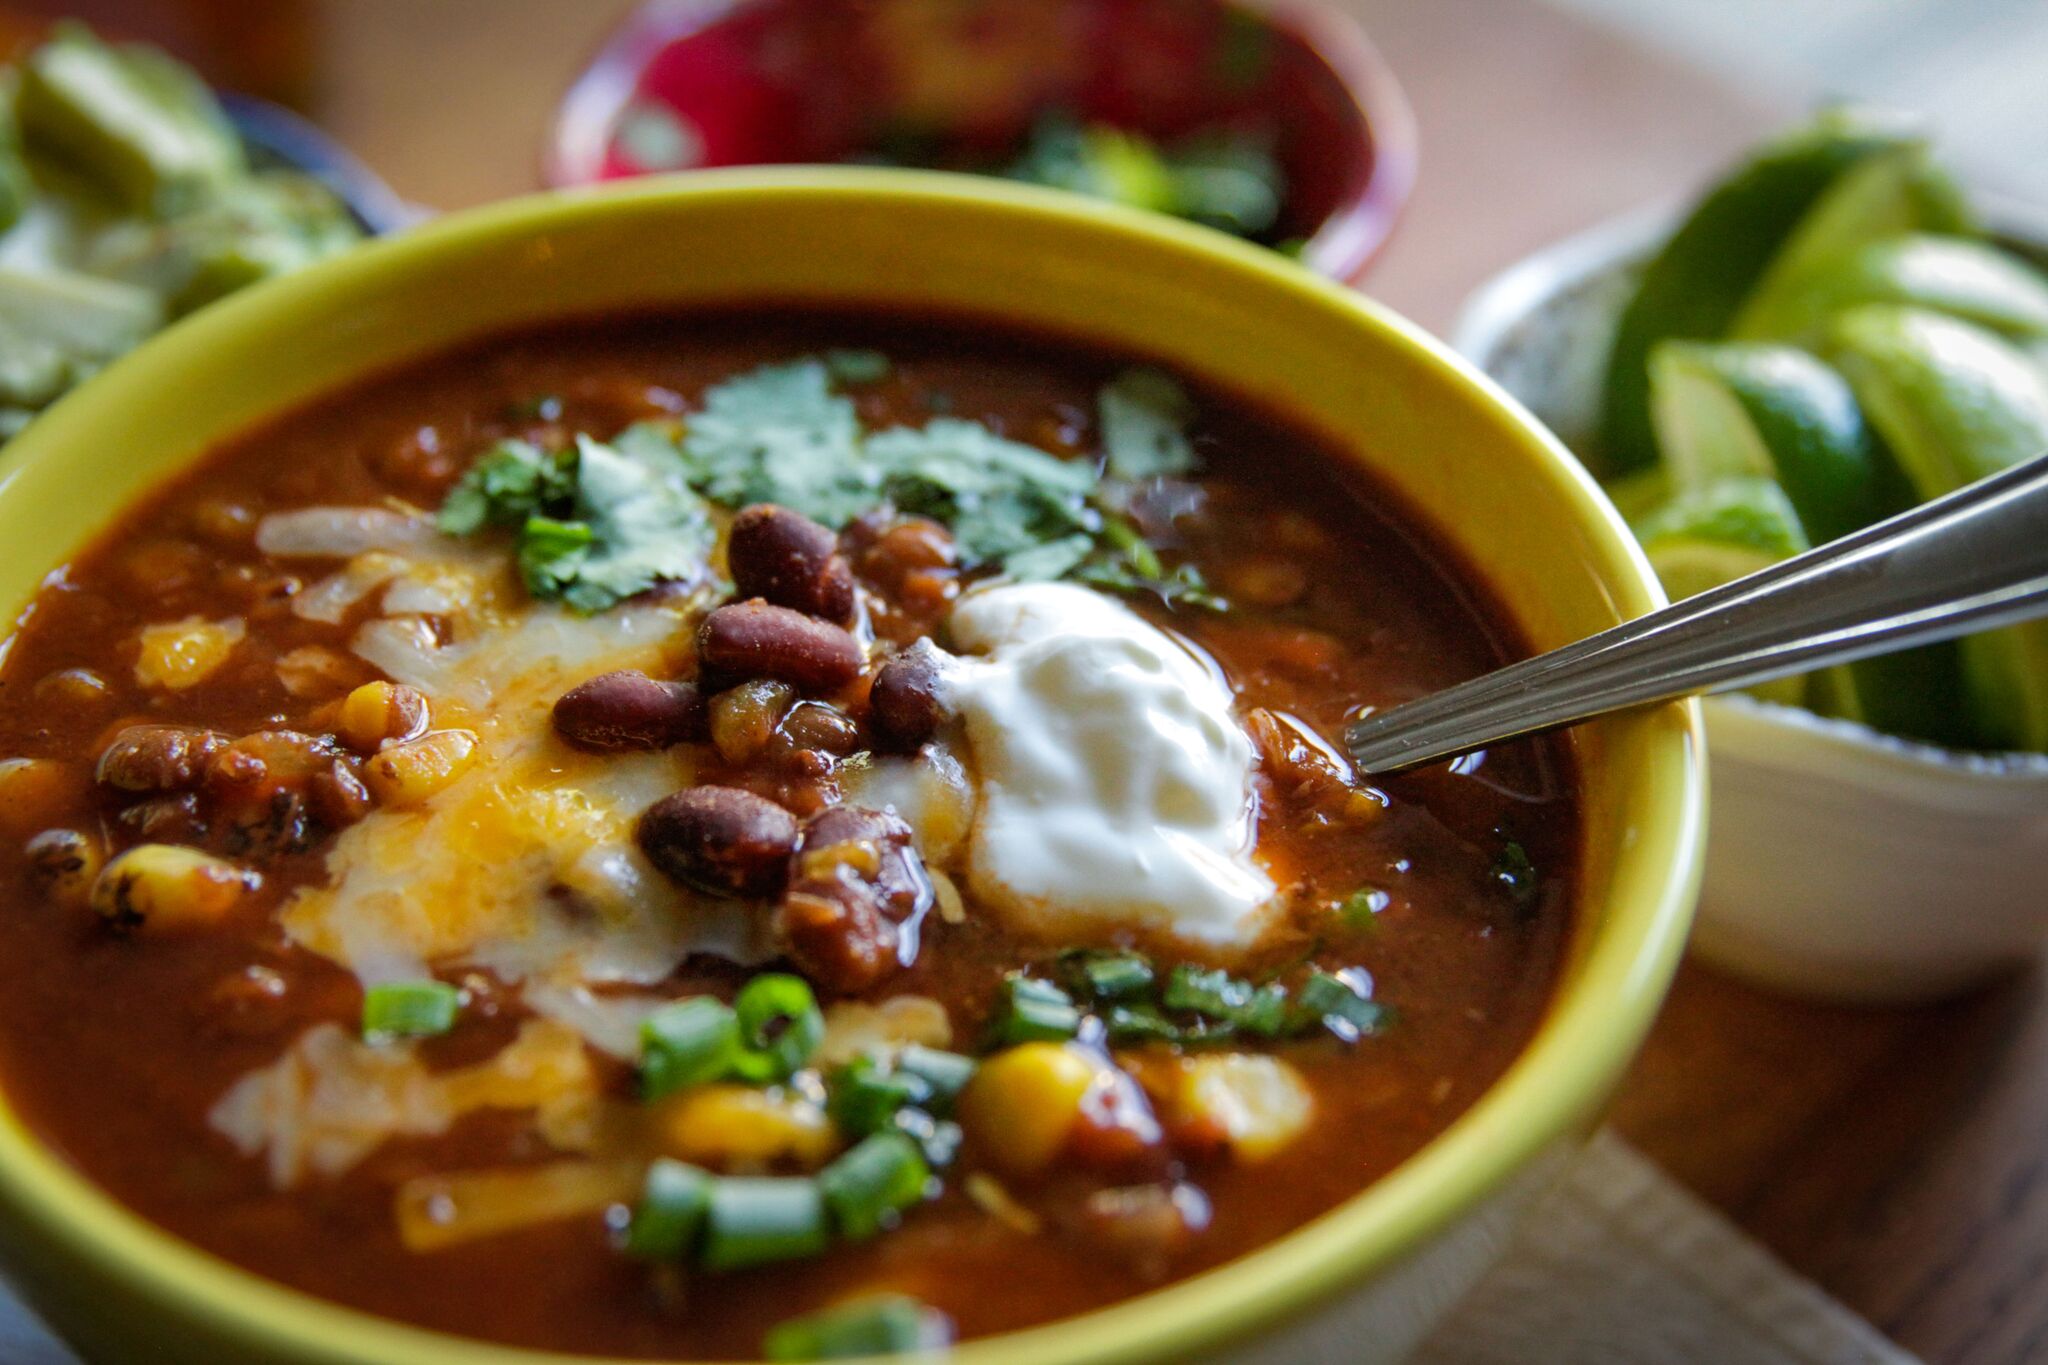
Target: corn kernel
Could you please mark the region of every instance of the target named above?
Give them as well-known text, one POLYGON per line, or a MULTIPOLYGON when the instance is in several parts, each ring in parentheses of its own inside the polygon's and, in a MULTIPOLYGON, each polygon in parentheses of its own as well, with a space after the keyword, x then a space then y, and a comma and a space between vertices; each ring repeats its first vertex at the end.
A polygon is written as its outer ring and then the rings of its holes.
POLYGON ((425 732, 429 719, 426 698, 413 687, 381 681, 366 683, 353 689, 342 702, 335 721, 336 734, 358 752, 373 753, 389 743, 402 743, 417 738, 425 732))
POLYGON ((1224 1143, 1240 1158, 1253 1162, 1273 1155, 1296 1139, 1308 1127, 1315 1099, 1298 1072, 1284 1061, 1261 1054, 1229 1053, 1176 1059, 1139 1069, 1140 1080, 1165 1112, 1170 1127, 1224 1143))
POLYGON ((721 1170, 757 1170, 785 1162, 811 1169, 823 1165, 839 1147, 837 1133, 823 1109, 811 1100, 785 1090, 716 1084, 689 1089, 667 1105, 659 1120, 663 1151, 672 1157, 721 1170))
POLYGON ((104 856, 98 840, 90 834, 71 829, 58 828, 42 831, 28 841, 25 849, 33 885, 54 904, 65 906, 85 906, 89 901, 93 885, 103 865, 104 856))
POLYGON ((478 739, 468 730, 443 730, 430 732, 414 740, 383 749, 365 764, 364 781, 381 805, 403 807, 420 805, 454 782, 477 760, 478 739))
POLYGON ((91 898, 93 910, 120 925, 156 931, 178 931, 208 927, 218 922, 245 896, 261 884, 257 873, 225 860, 189 848, 165 844, 142 844, 127 850, 106 864, 94 881, 91 898))
POLYGON ((1081 1117, 1083 1099, 1094 1084, 1102 1063, 1078 1047, 1047 1042, 1026 1042, 986 1060, 957 1100, 959 1121, 986 1154, 1008 1174, 1029 1175, 1045 1168, 1060 1153, 1081 1117))
POLYGON ((136 678, 142 685, 182 691, 200 684, 226 661, 247 633, 244 622, 239 617, 215 622, 194 616, 180 621, 144 627, 139 634, 140 650, 135 668, 136 678))

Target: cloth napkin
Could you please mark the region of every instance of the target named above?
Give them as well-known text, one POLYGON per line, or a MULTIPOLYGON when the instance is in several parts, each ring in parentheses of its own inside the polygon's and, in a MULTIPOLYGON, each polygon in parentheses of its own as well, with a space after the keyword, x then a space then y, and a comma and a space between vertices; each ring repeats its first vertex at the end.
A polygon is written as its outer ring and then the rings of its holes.
MULTIPOLYGON (((1418 1352, 1413 1365, 1919 1365, 1854 1314, 1793 1273, 1618 1138, 1603 1132, 1576 1158, 1560 1182, 1521 1225, 1507 1255, 1418 1352)), ((78 1361, 0 1287, 0 1365, 78 1365, 78 1361)), ((1342 1341, 1314 1347, 1297 1365, 1342 1365, 1351 1358, 1342 1341)))

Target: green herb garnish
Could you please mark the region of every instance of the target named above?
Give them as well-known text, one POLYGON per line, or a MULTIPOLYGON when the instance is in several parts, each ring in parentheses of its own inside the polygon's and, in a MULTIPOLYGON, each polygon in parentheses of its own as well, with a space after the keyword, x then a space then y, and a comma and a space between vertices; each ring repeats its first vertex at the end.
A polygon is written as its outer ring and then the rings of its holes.
POLYGON ((1044 115, 1033 128, 1019 157, 1001 172, 1005 176, 1209 224, 1241 236, 1255 237, 1275 227, 1284 205, 1285 180, 1268 138, 1240 129, 1211 129, 1165 146, 1131 130, 1100 124, 1083 124, 1063 112, 1044 115))
POLYGON ((764 1358, 775 1363, 866 1357, 941 1350, 952 1342, 955 1330, 946 1314, 905 1295, 880 1295, 848 1302, 776 1325, 765 1337, 762 1348, 764 1358))
POLYGON ((371 1039, 436 1036, 448 1032, 458 1019, 462 996, 455 986, 443 982, 427 980, 383 983, 371 987, 365 992, 362 1015, 362 1034, 371 1039))

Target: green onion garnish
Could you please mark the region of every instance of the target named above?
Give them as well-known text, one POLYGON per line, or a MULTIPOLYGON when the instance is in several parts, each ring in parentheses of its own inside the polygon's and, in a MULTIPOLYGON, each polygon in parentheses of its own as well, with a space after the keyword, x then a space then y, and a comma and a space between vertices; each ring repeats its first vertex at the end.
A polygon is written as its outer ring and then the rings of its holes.
POLYGON ((1204 969, 1186 963, 1173 968, 1161 997, 1163 1005, 1170 1009, 1189 1011, 1215 1023, 1264 1037, 1278 1037, 1285 1033, 1288 1022, 1287 995, 1279 986, 1257 987, 1224 971, 1204 969))
POLYGON ((900 1051, 895 1060, 895 1073, 901 1077, 911 1077, 922 1083, 926 1092, 914 1101, 922 1107, 942 1116, 950 1110, 953 1101, 979 1068, 976 1060, 965 1055, 910 1043, 900 1051))
POLYGON ((1296 993, 1297 1026, 1311 1030, 1319 1025, 1344 1042, 1351 1043, 1376 1031, 1385 1020, 1385 1008, 1368 997, 1369 989, 1343 975, 1317 971, 1312 974, 1296 993))
POLYGON ((710 1187, 700 1259, 705 1268, 721 1271, 817 1255, 826 1250, 830 1240, 825 1204, 817 1181, 807 1178, 769 1177, 719 1177, 710 1187))
POLYGON ((1096 1002, 1128 1001, 1148 996, 1154 985, 1154 970, 1147 959, 1135 953, 1080 950, 1063 955, 1061 964, 1067 979, 1079 993, 1096 1002))
POLYGON ((371 1039, 434 1036, 446 1033, 453 1027, 461 1009, 461 993, 455 986, 439 981, 382 982, 365 991, 362 1014, 362 1033, 371 1039))
POLYGON ((841 1235, 849 1240, 866 1240, 881 1231, 899 1213, 923 1200, 932 1174, 918 1147, 909 1138, 897 1133, 877 1133, 862 1140, 825 1168, 816 1179, 841 1235))
POLYGON ((650 1014, 641 1024, 640 1086, 643 1099, 653 1101, 682 1088, 716 1081, 731 1073, 742 1051, 740 1026, 734 1009, 706 996, 669 1003, 650 1014))
POLYGON ((764 973, 748 981, 734 1002, 743 1046, 732 1068, 742 1079, 763 1083, 787 1079, 807 1062, 824 1037, 824 1019, 810 987, 802 978, 784 973, 764 973))
POLYGON ((1103 1017, 1108 1039, 1114 1046, 1150 1042, 1177 1042, 1183 1040, 1183 1030, 1151 1004, 1141 1002, 1127 1005, 1117 1005, 1110 1008, 1103 1017))
POLYGON ((1062 1041, 1074 1037, 1079 1029, 1082 1017, 1071 998, 1055 984, 1010 972, 1002 981, 990 1027, 991 1039, 995 1046, 1009 1046, 1031 1041, 1062 1041))
POLYGON ((849 1302, 777 1325, 763 1339, 763 1356, 770 1362, 791 1362, 860 1357, 943 1349, 953 1341, 953 1324, 945 1314, 905 1295, 881 1295, 849 1302))
POLYGON ((641 1260, 678 1261, 689 1255, 705 1215, 713 1177, 701 1169, 664 1157, 653 1162, 647 1172, 642 1198, 634 1210, 623 1241, 626 1253, 641 1260))
POLYGON ((937 1119, 923 1109, 905 1108, 895 1114, 895 1128, 918 1145, 928 1165, 935 1170, 949 1167, 957 1156, 964 1137, 960 1125, 949 1120, 937 1119))
POLYGON ((900 1110, 926 1099, 931 1089, 920 1077, 899 1071, 887 1071, 870 1056, 858 1056, 833 1073, 828 1083, 828 1113, 841 1132, 863 1136, 891 1129, 900 1110))

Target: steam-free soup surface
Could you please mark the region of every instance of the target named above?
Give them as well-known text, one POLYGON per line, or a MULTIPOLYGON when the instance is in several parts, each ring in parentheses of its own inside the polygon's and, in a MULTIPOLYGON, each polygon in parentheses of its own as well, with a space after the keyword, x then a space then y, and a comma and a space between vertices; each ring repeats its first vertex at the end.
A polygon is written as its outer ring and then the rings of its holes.
POLYGON ((1350 773, 1332 747, 1347 715, 1469 678, 1523 651, 1495 603, 1413 516, 1286 420, 1072 343, 979 326, 796 313, 602 321, 497 340, 367 381, 232 440, 134 507, 45 585, 5 652, 0 710, 0 1079, 30 1126, 116 1199, 183 1238, 280 1283, 395 1319, 518 1345, 642 1356, 751 1357, 782 1320, 882 1292, 911 1296, 967 1338, 1099 1307, 1237 1258, 1352 1196, 1431 1140, 1504 1071, 1544 1010, 1570 920, 1577 818, 1566 752, 1546 740, 1377 784, 1350 773), (1243 847, 1223 850, 1271 893, 1228 933, 1185 934, 1167 906, 1080 918, 1011 900, 975 850, 994 786, 1020 780, 961 718, 970 677, 1018 666, 955 640, 955 608, 1033 573, 1030 549, 1056 603, 1096 594, 1115 639, 1191 650, 1245 764, 1243 847), (621 1246, 650 1162, 810 1183, 859 1139, 846 1066, 893 1075, 907 1041, 979 1064, 961 1095, 921 1094, 876 1131, 911 1133, 927 1182, 862 1238, 833 1204, 804 1254, 737 1269, 708 1268, 702 1225, 662 1255, 621 1246), (853 673, 802 678, 702 634, 733 593, 724 537, 758 491, 816 511, 856 589, 851 616, 805 618, 854 640, 853 673), (762 972, 807 982, 827 1025, 822 1049, 657 1093, 641 1022, 662 1001, 733 996, 762 972), (894 811, 902 826, 748 868, 746 886, 644 811, 675 790, 746 792, 806 832, 832 807, 894 811), (1066 504, 997 508, 996 531, 919 480, 938 434, 1022 444, 1096 472, 1066 504), (549 549, 561 523, 621 536, 573 485, 601 467, 579 434, 670 478, 661 548, 602 562, 549 549), (823 506, 816 473, 777 489, 758 456, 794 424, 843 454, 900 427, 928 433, 888 488, 823 506), (613 746, 550 708, 581 681, 624 668, 696 689, 662 735, 613 746), (563 484, 537 524, 498 488, 486 514, 429 521, 477 460, 538 458, 563 484), (937 642, 932 715, 878 719, 876 674, 922 638, 937 642), (768 365, 797 388, 738 412, 739 436, 707 456, 705 402, 768 365), (166 909, 149 877, 99 869, 137 845, 205 854, 166 909), (376 510, 349 538, 277 517, 305 508, 376 510), (1050 985, 1072 1004, 1046 1032, 1027 999, 1050 985), (366 989, 400 1026, 365 1031, 366 989), (1134 961, 1149 983, 1090 991, 1134 961), (1190 988, 1268 992, 1191 1006, 1190 988))

